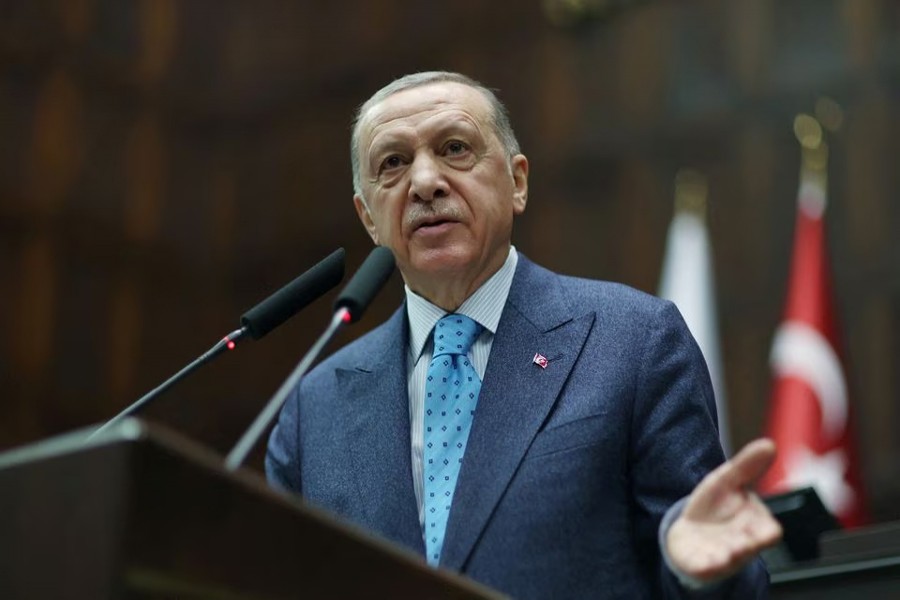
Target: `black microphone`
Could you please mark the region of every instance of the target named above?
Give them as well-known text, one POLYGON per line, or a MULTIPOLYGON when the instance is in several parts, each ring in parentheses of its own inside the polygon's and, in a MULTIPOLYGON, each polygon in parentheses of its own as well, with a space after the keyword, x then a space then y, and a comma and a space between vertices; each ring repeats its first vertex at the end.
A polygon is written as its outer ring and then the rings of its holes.
POLYGON ((336 286, 344 277, 345 250, 341 247, 320 262, 242 315, 240 323, 253 340, 258 340, 325 293, 336 286))
POLYGON ((386 282, 395 268, 394 256, 388 248, 376 247, 370 253, 357 272, 341 292, 335 303, 335 310, 329 326, 298 364, 227 456, 225 463, 227 468, 232 471, 239 468, 255 444, 275 418, 289 395, 297 385, 324 348, 344 324, 357 321, 386 282))
POLYGON ((395 258, 388 247, 379 246, 372 250, 357 272, 339 295, 334 304, 335 310, 346 308, 350 315, 350 322, 357 322, 374 297, 383 286, 394 270, 395 258))
POLYGON ((229 333, 201 356, 102 425, 87 438, 89 440, 143 408, 185 377, 226 350, 233 350, 241 339, 248 333, 253 340, 259 339, 291 317, 312 302, 336 286, 343 279, 345 250, 340 248, 307 271, 245 313, 241 318, 242 327, 229 333))

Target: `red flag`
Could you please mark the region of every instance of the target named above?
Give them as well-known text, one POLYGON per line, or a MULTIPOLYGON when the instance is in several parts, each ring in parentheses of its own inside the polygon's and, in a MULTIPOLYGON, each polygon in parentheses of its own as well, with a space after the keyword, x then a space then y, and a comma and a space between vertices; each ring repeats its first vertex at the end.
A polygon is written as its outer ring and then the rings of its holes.
POLYGON ((826 180, 823 155, 826 151, 824 145, 819 148, 819 165, 804 165, 801 177, 793 254, 785 313, 773 342, 771 361, 774 379, 769 408, 768 434, 779 447, 775 463, 760 483, 760 490, 765 493, 776 493, 809 486, 814 487, 825 505, 845 527, 859 526, 868 520, 856 453, 850 402, 836 319, 826 248, 823 217, 826 205, 826 180))

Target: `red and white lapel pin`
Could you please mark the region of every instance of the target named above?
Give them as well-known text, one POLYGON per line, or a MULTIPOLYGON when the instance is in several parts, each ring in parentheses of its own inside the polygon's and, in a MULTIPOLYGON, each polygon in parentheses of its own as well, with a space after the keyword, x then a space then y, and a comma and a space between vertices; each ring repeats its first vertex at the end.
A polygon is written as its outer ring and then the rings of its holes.
POLYGON ((536 353, 533 358, 533 363, 539 366, 543 369, 547 368, 549 362, 547 358, 540 353, 536 353))

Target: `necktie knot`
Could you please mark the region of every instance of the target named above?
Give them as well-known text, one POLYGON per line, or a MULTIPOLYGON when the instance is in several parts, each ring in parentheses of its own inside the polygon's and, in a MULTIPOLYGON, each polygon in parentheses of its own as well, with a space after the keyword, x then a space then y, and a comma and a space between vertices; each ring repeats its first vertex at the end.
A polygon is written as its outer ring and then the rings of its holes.
POLYGON ((444 355, 466 355, 483 329, 481 325, 467 316, 459 314, 449 314, 439 320, 434 329, 434 348, 433 357, 444 355))

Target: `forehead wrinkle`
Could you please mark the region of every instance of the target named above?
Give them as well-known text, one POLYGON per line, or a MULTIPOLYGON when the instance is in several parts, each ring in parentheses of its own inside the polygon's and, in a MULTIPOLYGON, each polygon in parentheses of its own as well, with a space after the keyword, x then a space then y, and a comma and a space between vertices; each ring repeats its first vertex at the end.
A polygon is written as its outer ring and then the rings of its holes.
POLYGON ((493 110, 487 98, 475 89, 459 83, 440 82, 397 92, 369 108, 360 120, 359 130, 360 134, 357 150, 361 169, 371 168, 372 152, 378 133, 391 123, 404 119, 413 119, 418 115, 441 112, 449 108, 465 115, 486 140, 492 136, 498 138, 492 127, 493 110))
POLYGON ((374 126, 371 130, 372 137, 368 145, 368 152, 370 156, 390 148, 400 146, 412 139, 414 147, 422 142, 422 138, 431 135, 443 136, 455 131, 474 132, 484 135, 480 124, 477 119, 464 110, 454 110, 449 114, 443 111, 426 117, 415 124, 401 125, 383 131, 384 127, 402 118, 397 118, 374 126))

